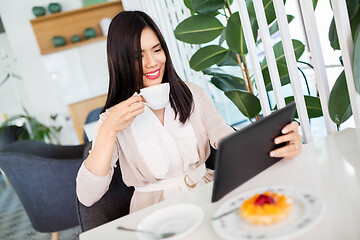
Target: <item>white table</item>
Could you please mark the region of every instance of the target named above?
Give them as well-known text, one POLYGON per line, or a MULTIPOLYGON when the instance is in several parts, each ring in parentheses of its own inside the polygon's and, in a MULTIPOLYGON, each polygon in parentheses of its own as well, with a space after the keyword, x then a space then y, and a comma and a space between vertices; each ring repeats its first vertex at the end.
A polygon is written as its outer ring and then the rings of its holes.
POLYGON ((199 228, 183 239, 208 239, 221 239, 213 229, 210 220, 218 207, 228 199, 242 192, 260 187, 272 185, 292 185, 310 189, 318 194, 325 206, 325 212, 319 223, 310 230, 296 239, 314 239, 318 240, 325 239, 344 239, 348 240, 355 239, 360 239, 360 129, 347 129, 305 145, 300 156, 292 160, 282 160, 247 182, 216 203, 211 203, 212 183, 203 186, 185 194, 180 198, 160 203, 98 227, 84 233, 80 234, 80 240, 93 240, 104 239, 108 240, 131 239, 136 239, 136 235, 130 232, 115 230, 118 225, 135 228, 144 217, 158 209, 177 203, 191 203, 200 206, 206 214, 199 228))

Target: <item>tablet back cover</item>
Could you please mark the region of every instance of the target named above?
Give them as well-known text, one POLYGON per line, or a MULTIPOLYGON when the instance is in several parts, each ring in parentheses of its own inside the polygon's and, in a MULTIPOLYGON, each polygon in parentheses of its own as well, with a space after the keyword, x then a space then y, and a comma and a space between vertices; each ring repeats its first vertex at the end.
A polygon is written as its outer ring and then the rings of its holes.
POLYGON ((282 146, 275 145, 274 138, 281 135, 281 129, 292 121, 295 109, 295 103, 290 103, 285 107, 272 113, 268 116, 261 119, 223 139, 219 144, 219 148, 217 152, 215 166, 215 175, 213 192, 212 197, 212 202, 219 200, 228 193, 269 167, 280 160, 282 158, 271 158, 269 155, 270 151, 282 146))

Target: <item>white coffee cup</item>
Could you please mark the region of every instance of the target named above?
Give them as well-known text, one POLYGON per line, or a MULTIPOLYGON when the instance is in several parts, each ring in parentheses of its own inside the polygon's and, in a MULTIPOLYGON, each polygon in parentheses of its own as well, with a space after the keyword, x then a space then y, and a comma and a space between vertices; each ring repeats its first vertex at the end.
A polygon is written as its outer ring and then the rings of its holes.
POLYGON ((155 110, 163 108, 169 103, 169 98, 170 88, 169 83, 164 83, 160 84, 144 88, 140 90, 140 95, 146 100, 146 104, 151 108, 155 110))

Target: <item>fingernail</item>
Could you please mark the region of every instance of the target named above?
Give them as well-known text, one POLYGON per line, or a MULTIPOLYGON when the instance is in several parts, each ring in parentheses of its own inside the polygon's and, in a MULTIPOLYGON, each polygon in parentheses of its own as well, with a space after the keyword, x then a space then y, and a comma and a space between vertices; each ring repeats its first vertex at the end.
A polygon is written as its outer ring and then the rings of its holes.
POLYGON ((275 144, 278 144, 280 142, 278 141, 280 140, 276 139, 274 140, 275 144))
POLYGON ((270 152, 270 156, 273 157, 277 156, 276 155, 276 153, 274 152, 270 152))

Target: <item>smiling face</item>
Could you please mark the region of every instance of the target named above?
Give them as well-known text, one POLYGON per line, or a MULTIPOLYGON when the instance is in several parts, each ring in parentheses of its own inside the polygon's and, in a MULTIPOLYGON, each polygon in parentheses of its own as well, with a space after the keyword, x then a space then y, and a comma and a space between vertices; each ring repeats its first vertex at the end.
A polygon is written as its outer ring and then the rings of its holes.
POLYGON ((165 69, 166 57, 158 38, 152 29, 148 27, 143 30, 141 36, 140 42, 141 46, 142 61, 143 71, 143 83, 144 87, 154 86, 161 83, 164 75, 165 69))

